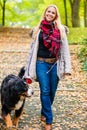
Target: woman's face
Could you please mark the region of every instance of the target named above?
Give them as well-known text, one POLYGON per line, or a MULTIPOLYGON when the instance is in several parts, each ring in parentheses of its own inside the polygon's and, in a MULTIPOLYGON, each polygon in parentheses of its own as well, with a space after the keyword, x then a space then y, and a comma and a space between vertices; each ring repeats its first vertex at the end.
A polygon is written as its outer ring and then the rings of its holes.
POLYGON ((51 22, 55 20, 56 16, 56 9, 54 7, 50 7, 46 10, 45 15, 45 19, 49 22, 51 22))

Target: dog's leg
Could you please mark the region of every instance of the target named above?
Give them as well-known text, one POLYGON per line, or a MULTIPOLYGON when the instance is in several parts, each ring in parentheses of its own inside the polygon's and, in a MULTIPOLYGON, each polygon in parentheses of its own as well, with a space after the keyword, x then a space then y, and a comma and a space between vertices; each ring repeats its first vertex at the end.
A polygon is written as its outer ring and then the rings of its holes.
POLYGON ((13 122, 13 126, 14 124, 17 128, 18 126, 19 117, 14 116, 13 122))
POLYGON ((13 119, 13 126, 14 124, 17 128, 18 126, 19 119, 20 117, 22 112, 19 114, 18 115, 19 111, 16 111, 13 119))
POLYGON ((6 114, 8 115, 4 117, 4 121, 5 121, 7 127, 12 127, 12 122, 10 114, 6 114))
POLYGON ((21 115, 22 115, 24 103, 23 105, 20 109, 15 111, 15 114, 13 120, 13 126, 14 124, 17 128, 18 126, 18 122, 21 115))
POLYGON ((6 104, 2 104, 1 115, 7 127, 12 127, 13 126, 10 113, 12 111, 8 110, 8 108, 4 105, 6 104))

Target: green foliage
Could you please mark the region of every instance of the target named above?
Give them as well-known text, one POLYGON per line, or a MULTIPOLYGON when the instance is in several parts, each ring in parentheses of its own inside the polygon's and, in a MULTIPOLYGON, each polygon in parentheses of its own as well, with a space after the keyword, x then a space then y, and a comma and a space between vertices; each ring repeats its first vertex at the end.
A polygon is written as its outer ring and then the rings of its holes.
MULTIPOLYGON (((6 11, 5 9, 6 15, 5 22, 5 26, 27 26, 31 27, 36 26, 39 22, 45 8, 50 4, 56 4, 59 9, 60 14, 62 23, 65 24, 65 15, 64 4, 64 0, 37 0, 7 0, 6 3, 6 11)), ((69 0, 66 1, 67 6, 66 4, 68 19, 68 26, 70 27, 72 26, 71 19, 71 9, 69 0)), ((81 27, 84 23, 83 22, 84 11, 83 13, 83 6, 84 6, 83 4, 84 0, 81 0, 80 7, 80 13, 81 23, 81 27)), ((1 4, 0 5, 0 25, 2 22, 2 11, 1 4)), ((0 0, 1 3, 2 3, 3 0, 0 0)))
POLYGON ((82 46, 78 53, 77 52, 78 57, 82 63, 83 64, 83 68, 81 68, 85 71, 87 71, 87 28, 68 28, 70 29, 70 33, 68 34, 68 38, 69 44, 78 44, 82 46))
POLYGON ((83 64, 83 70, 86 71, 87 71, 87 59, 83 64))
POLYGON ((17 26, 21 26, 26 24, 26 21, 29 16, 30 12, 30 8, 28 7, 31 7, 31 3, 26 0, 21 0, 21 2, 17 2, 13 1, 13 2, 10 1, 12 4, 10 4, 9 5, 9 0, 6 5, 7 6, 6 15, 6 26, 11 26, 12 25, 17 26), (10 8, 12 9, 9 9, 10 8))
POLYGON ((68 38, 69 44, 83 44, 83 40, 87 38, 87 28, 83 28, 85 27, 81 28, 69 28, 70 32, 68 35, 68 38))
POLYGON ((79 54, 78 52, 78 56, 83 64, 83 68, 81 68, 85 71, 87 71, 87 38, 85 39, 84 39, 82 43, 83 43, 82 49, 81 47, 79 54))
MULTIPOLYGON (((17 0, 7 0, 6 3, 6 7, 5 5, 6 9, 5 11, 6 13, 5 22, 5 26, 12 26, 10 25, 18 26, 26 26, 28 25, 30 27, 36 26, 39 22, 45 8, 50 4, 56 4, 59 9, 60 14, 62 23, 65 24, 65 17, 64 8, 64 4, 63 0, 62 1, 58 0, 57 1, 53 0, 19 0, 21 1, 17 0), (20 22, 20 25, 19 24, 20 22)), ((67 1, 68 18, 68 23, 70 27, 71 25, 71 13, 69 1, 67 1)), ((0 7, 0 25, 2 22, 2 13, 1 15, 2 11, 1 6, 0 7)))
POLYGON ((80 22, 81 26, 84 26, 84 0, 81 0, 80 5, 80 11, 79 13, 80 17, 80 22))

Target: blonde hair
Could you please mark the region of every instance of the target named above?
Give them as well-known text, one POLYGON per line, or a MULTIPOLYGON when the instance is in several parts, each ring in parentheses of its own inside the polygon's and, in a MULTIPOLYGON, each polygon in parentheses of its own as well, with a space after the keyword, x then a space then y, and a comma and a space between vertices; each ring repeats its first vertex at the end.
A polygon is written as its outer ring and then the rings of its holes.
POLYGON ((37 33, 39 30, 40 25, 42 20, 45 19, 45 14, 48 8, 50 7, 54 7, 56 11, 56 16, 54 20, 55 27, 57 27, 60 31, 61 37, 63 34, 63 30, 60 17, 59 11, 56 5, 49 5, 45 10, 41 19, 38 25, 35 29, 33 35, 35 39, 37 34, 37 33))

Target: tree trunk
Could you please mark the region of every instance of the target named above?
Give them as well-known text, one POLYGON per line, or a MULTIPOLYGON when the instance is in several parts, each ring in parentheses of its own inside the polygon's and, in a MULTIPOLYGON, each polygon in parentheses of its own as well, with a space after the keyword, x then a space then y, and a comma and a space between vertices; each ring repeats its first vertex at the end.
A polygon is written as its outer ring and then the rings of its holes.
POLYGON ((62 0, 64 1, 64 5, 65 13, 65 23, 68 27, 67 15, 67 9, 66 4, 66 0, 62 0))
POLYGON ((5 26, 5 6, 6 0, 3 0, 2 11, 2 26, 5 26))
POLYGON ((80 27, 80 23, 79 10, 80 4, 80 0, 68 0, 70 1, 71 9, 72 13, 71 11, 72 17, 72 26, 75 27, 80 27))
POLYGON ((84 0, 84 26, 87 27, 87 0, 84 0))

